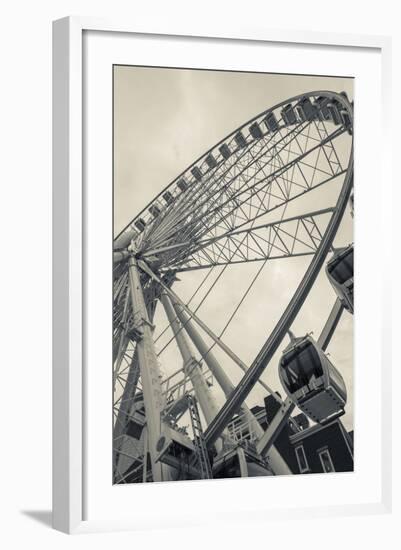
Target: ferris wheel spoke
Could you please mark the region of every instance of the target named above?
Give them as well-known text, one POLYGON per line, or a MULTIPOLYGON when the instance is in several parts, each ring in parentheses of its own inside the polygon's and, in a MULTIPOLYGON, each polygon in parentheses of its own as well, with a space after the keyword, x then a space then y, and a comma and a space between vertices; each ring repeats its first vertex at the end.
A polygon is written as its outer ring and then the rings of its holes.
MULTIPOLYGON (((285 197, 280 197, 276 204, 271 205, 271 199, 277 196, 268 189, 264 189, 267 196, 267 202, 264 198, 265 208, 253 206, 252 215, 250 215, 248 219, 236 225, 231 231, 245 228, 249 225, 248 229, 250 229, 256 221, 265 215, 267 211, 270 213, 281 208, 285 205, 301 197, 312 190, 302 188, 301 191, 289 197, 283 198, 285 197)), ((168 257, 163 258, 164 265, 169 268, 175 265, 179 262, 184 263, 185 261, 185 255, 189 253, 192 249, 196 248, 197 244, 202 241, 201 237, 200 240, 195 240, 191 248, 191 241, 187 241, 187 244, 185 250, 176 252, 168 257)), ((345 170, 324 180, 314 183, 313 189, 316 189, 321 186, 326 184, 335 179, 342 176, 347 172, 345 170)), ((221 236, 224 237, 230 233, 225 230, 221 230, 217 223, 213 226, 219 230, 209 238, 204 236, 203 241, 208 242, 221 236)), ((211 226, 211 230, 209 233, 213 232, 211 226)))
MULTIPOLYGON (((233 213, 238 207, 232 205, 233 198, 237 199, 241 197, 243 205, 248 203, 255 208, 254 204, 252 205, 252 199, 258 198, 259 202, 256 208, 263 213, 270 211, 270 203, 268 208, 262 201, 260 193, 264 191, 266 187, 269 187, 269 201, 274 194, 274 185, 278 177, 289 170, 299 162, 300 158, 294 158, 286 165, 272 171, 269 176, 253 182, 251 185, 247 185, 246 189, 242 188, 218 207, 208 211, 208 215, 203 217, 204 223, 208 222, 209 232, 221 223, 222 219, 227 219, 229 215, 233 213)), ((315 145, 314 147, 303 153, 301 158, 305 158, 320 147, 315 145)), ((288 199, 282 193, 280 199, 282 205, 288 199)), ((339 130, 334 133, 340 135, 346 130, 339 130)), ((197 238, 204 236, 205 232, 197 235, 197 238)), ((309 186, 308 191, 317 186, 317 183, 313 187, 309 186)), ((332 139, 333 134, 326 139, 328 140, 332 139)), ((275 192, 280 192, 278 188, 275 192)), ((329 177, 326 182, 330 181, 329 177)))
MULTIPOLYGON (((160 235, 166 234, 169 230, 180 222, 186 215, 191 213, 199 198, 204 196, 214 190, 219 189, 222 180, 235 164, 235 155, 233 155, 228 165, 221 163, 215 169, 210 171, 201 181, 194 180, 189 183, 189 188, 186 193, 182 195, 175 205, 174 212, 170 209, 166 214, 162 223, 158 227, 153 236, 156 241, 160 235)), ((241 155, 247 155, 245 150, 241 155)), ((238 161, 242 157, 237 157, 238 161)))
MULTIPOLYGON (((189 195, 189 201, 183 198, 183 203, 188 210, 192 212, 197 200, 206 196, 211 200, 214 195, 218 195, 251 165, 247 161, 248 155, 253 149, 257 150, 256 160, 268 154, 277 144, 277 134, 270 135, 264 135, 262 139, 251 142, 248 146, 241 150, 232 152, 233 153, 226 162, 221 164, 216 171, 204 180, 199 182, 195 192, 189 195), (273 147, 269 147, 272 142, 273 147)), ((281 137, 280 142, 287 137, 281 137)), ((296 131, 296 127, 291 131, 296 131)), ((182 203, 179 208, 182 209, 182 203)))
MULTIPOLYGON (((297 129, 297 126, 285 136, 278 136, 282 138, 274 143, 270 149, 253 158, 243 165, 240 165, 241 169, 237 174, 234 174, 225 185, 221 186, 220 193, 217 197, 215 196, 209 197, 199 206, 204 206, 207 213, 212 214, 217 212, 235 199, 237 204, 242 204, 244 195, 252 191, 255 186, 266 181, 266 176, 264 176, 262 171, 265 166, 269 166, 274 159, 277 153, 277 147, 280 143, 283 149, 288 146, 295 137, 297 129), (226 190, 230 188, 230 185, 234 185, 234 192, 227 197, 226 190), (263 163, 257 164, 260 159, 263 159, 263 163)), ((230 208, 230 213, 235 212, 235 209, 230 208)))
MULTIPOLYGON (((288 184, 293 185, 298 185, 302 187, 313 187, 314 177, 315 173, 318 172, 327 176, 334 175, 335 173, 330 164, 330 171, 323 169, 323 166, 319 166, 320 153, 324 146, 318 148, 317 158, 314 164, 308 163, 305 158, 299 159, 297 163, 293 165, 291 176, 287 176, 286 173, 278 177, 286 181, 287 185, 286 187, 289 194, 288 184), (295 181, 294 174, 296 168, 297 168, 303 180, 305 185, 301 185, 295 181), (313 170, 312 178, 309 181, 302 168, 313 170)), ((287 155, 287 159, 284 161, 280 152, 277 155, 277 164, 283 168, 290 160, 290 150, 287 155)), ((297 138, 296 141, 301 155, 304 151, 297 138)), ((330 147, 333 147, 332 143, 330 147)))
POLYGON ((288 305, 278 323, 255 358, 250 368, 208 428, 205 435, 209 445, 213 443, 241 405, 253 387, 257 379, 267 366, 283 338, 286 331, 292 323, 311 288, 323 263, 339 225, 353 184, 353 173, 351 169, 343 185, 338 204, 329 222, 319 247, 302 279, 301 283, 291 301, 288 305))
MULTIPOLYGON (((212 250, 215 246, 217 250, 213 250, 214 254, 213 259, 218 262, 215 263, 219 264, 219 259, 224 258, 229 259, 225 254, 224 247, 213 241, 211 244, 212 250)), ((170 258, 170 262, 165 259, 163 262, 166 266, 171 264, 178 265, 180 261, 185 261, 188 256, 187 250, 183 250, 178 254, 174 257, 170 258)), ((243 243, 241 242, 236 243, 235 247, 233 251, 235 253, 241 245, 243 243)), ((191 242, 187 242, 187 248, 189 249, 191 242)), ((228 261, 220 265, 228 265, 228 261)), ((241 240, 245 240, 246 236, 245 234, 241 240)), ((210 261, 212 261, 212 257, 208 257, 210 261)), ((223 274, 221 272, 220 276, 223 274)))
POLYGON ((288 257, 314 254, 321 241, 322 227, 328 223, 328 219, 335 209, 329 208, 323 210, 309 213, 258 226, 248 229, 230 232, 215 238, 200 241, 194 249, 190 250, 187 258, 172 264, 168 267, 177 271, 189 271, 194 269, 209 268, 213 266, 274 259, 288 257))
MULTIPOLYGON (((279 134, 275 134, 268 140, 263 141, 263 143, 255 142, 253 147, 259 147, 256 156, 252 155, 252 147, 248 148, 238 156, 233 155, 231 158, 231 163, 218 178, 211 182, 210 186, 205 185, 200 186, 198 181, 196 192, 190 195, 191 201, 184 206, 181 204, 177 204, 177 212, 175 220, 180 226, 182 221, 187 215, 191 214, 191 222, 194 226, 194 221, 203 222, 203 215, 199 216, 197 220, 193 220, 197 212, 204 210, 208 211, 213 207, 217 208, 222 200, 226 200, 226 194, 232 197, 233 193, 230 187, 236 185, 235 194, 241 188, 247 185, 256 178, 257 174, 261 171, 260 166, 256 171, 254 167, 258 161, 263 160, 263 165, 267 165, 275 156, 277 146, 281 144, 285 147, 290 143, 301 129, 305 127, 303 124, 295 127, 285 135, 279 134), (266 148, 273 141, 273 146, 266 148)), ((170 220, 168 227, 164 224, 158 226, 159 231, 174 227, 170 220)))
MULTIPOLYGON (((217 210, 223 201, 227 204, 227 199, 235 204, 235 208, 230 210, 230 215, 232 218, 231 224, 233 224, 235 217, 239 216, 238 210, 242 212, 243 220, 247 215, 242 207, 241 199, 237 198, 238 191, 244 188, 244 185, 249 188, 249 184, 252 180, 254 183, 258 173, 262 173, 262 182, 266 176, 264 170, 264 166, 274 159, 277 152, 277 144, 284 141, 285 147, 289 145, 299 127, 296 127, 285 136, 279 135, 280 139, 268 150, 272 154, 266 157, 266 151, 258 152, 256 158, 252 153, 250 147, 248 150, 251 160, 242 165, 240 159, 238 162, 240 169, 239 173, 230 174, 228 169, 219 181, 214 184, 219 190, 218 196, 214 193, 211 197, 207 195, 207 190, 203 189, 202 198, 206 195, 207 199, 202 201, 200 204, 193 205, 193 212, 190 223, 184 226, 185 237, 192 236, 205 226, 205 220, 203 215, 196 219, 193 218, 197 211, 205 209, 208 213, 213 206, 217 210), (263 165, 259 160, 263 159, 263 165), (234 190, 231 189, 234 183, 234 190)), ((181 224, 183 219, 185 219, 185 214, 179 212, 181 224)), ((220 223, 227 224, 226 220, 224 217, 220 223)), ((175 232, 180 228, 174 227, 175 232)))
MULTIPOLYGON (((307 192, 325 183, 329 182, 340 173, 326 179, 313 185, 313 187, 303 188, 302 192, 291 197, 281 191, 279 186, 275 185, 278 179, 296 163, 294 162, 290 165, 288 165, 274 171, 267 180, 253 184, 250 191, 247 196, 244 196, 244 192, 237 194, 237 198, 241 193, 243 200, 242 205, 249 205, 252 213, 247 221, 250 222, 291 200, 298 197, 307 192), (257 203, 254 202, 258 199, 257 203)), ((227 210, 221 212, 216 214, 217 222, 211 222, 209 226, 211 231, 220 222, 222 217, 228 217, 235 209, 227 201, 227 210)), ((289 187, 300 187, 299 184, 293 184, 289 187)), ((237 228, 245 224, 241 223, 237 228)))
MULTIPOLYGON (((114 368, 114 381, 120 383, 122 394, 115 393, 114 405, 118 406, 118 412, 119 424, 125 426, 130 413, 131 408, 135 400, 137 390, 140 380, 140 375, 136 344, 133 340, 133 345, 129 351, 128 347, 130 340, 130 336, 140 337, 135 327, 137 321, 131 312, 130 322, 127 319, 122 327, 122 336, 121 344, 114 368), (125 381, 121 379, 123 374, 125 375, 125 381), (124 366, 121 365, 125 362, 124 366)), ((153 281, 149 281, 144 288, 144 297, 150 320, 152 320, 154 315, 158 296, 157 288, 153 281)), ((120 434, 117 424, 115 424, 115 433, 120 434)), ((127 309, 127 316, 131 310, 127 309)), ((129 295, 129 289, 127 289, 127 295, 129 295)))
MULTIPOLYGON (((330 141, 329 144, 322 147, 325 155, 330 165, 337 165, 337 168, 341 170, 342 168, 342 164, 339 158, 336 150, 330 141), (325 149, 329 148, 328 153, 325 149), (331 160, 333 156, 335 160, 331 160)), ((318 122, 314 122, 316 130, 320 139, 325 139, 329 134, 327 129, 326 122, 323 120, 318 122)))

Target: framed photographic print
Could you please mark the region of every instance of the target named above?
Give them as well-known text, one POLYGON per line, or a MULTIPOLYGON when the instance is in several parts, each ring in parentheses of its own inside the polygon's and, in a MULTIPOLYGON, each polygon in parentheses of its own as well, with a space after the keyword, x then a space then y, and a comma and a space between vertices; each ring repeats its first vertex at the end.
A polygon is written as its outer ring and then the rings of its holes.
POLYGON ((385 153, 389 43, 382 38, 246 31, 213 33, 175 29, 160 32, 89 19, 69 18, 54 23, 54 367, 54 526, 68 532, 197 524, 227 520, 234 509, 247 521, 257 517, 289 517, 306 513, 346 514, 387 510, 389 494, 388 441, 381 424, 390 369, 383 333, 383 262, 372 262, 371 250, 378 247, 387 223, 379 202, 388 190, 385 153), (378 223, 370 223, 373 208, 378 223))

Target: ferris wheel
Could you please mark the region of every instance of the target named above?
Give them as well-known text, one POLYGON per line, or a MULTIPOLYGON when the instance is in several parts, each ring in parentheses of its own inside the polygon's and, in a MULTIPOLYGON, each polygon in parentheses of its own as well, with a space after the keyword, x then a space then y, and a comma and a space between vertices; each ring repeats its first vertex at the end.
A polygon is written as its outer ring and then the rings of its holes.
MULTIPOLYGON (((334 241, 353 189, 353 105, 344 93, 314 91, 282 101, 243 124, 202 155, 154 198, 115 238, 113 256, 113 334, 114 436, 113 483, 125 483, 218 477, 289 474, 293 472, 273 444, 284 422, 297 422, 291 415, 296 406, 314 422, 322 423, 345 412, 346 388, 341 375, 324 353, 344 309, 353 312, 353 245, 339 248, 334 241), (303 259, 306 266, 274 326, 266 332, 263 344, 254 350, 253 359, 246 364, 241 358, 241 341, 237 347, 224 341, 224 335, 260 276, 271 262, 292 262, 291 258, 303 259), (290 329, 324 267, 337 298, 332 310, 327 310, 327 323, 316 342, 309 334, 295 336, 290 329), (211 298, 215 284, 223 285, 228 273, 245 266, 246 285, 233 310, 219 312, 225 317, 223 329, 217 332, 201 311, 211 298), (256 384, 279 403, 279 413, 267 428, 262 427, 258 414, 245 403, 256 384), (260 378, 288 333, 291 337, 278 366, 284 399, 260 378), (170 357, 168 374, 163 361, 165 349, 175 347, 175 366, 170 357), (240 382, 234 382, 230 373, 234 365, 241 373, 240 382), (216 386, 225 397, 222 403, 215 398, 216 386), (179 294, 185 286, 186 296, 179 294)), ((259 289, 258 300, 267 304, 272 300, 259 289)), ((274 292, 278 295, 284 290, 277 284, 274 292)))

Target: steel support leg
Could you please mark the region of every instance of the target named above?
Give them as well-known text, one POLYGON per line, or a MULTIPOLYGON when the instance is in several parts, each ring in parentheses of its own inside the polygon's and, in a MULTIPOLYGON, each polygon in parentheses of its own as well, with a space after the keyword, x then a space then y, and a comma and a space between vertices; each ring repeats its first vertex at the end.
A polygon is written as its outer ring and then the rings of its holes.
POLYGON ((283 428, 287 423, 290 416, 295 407, 294 403, 287 397, 285 401, 274 417, 258 443, 257 448, 258 453, 265 457, 268 454, 273 445, 275 440, 278 436, 283 428))
MULTIPOLYGON (((206 363, 225 394, 227 398, 235 388, 230 379, 217 360, 211 349, 202 338, 191 319, 177 301, 173 301, 173 305, 176 315, 181 322, 191 340, 206 363)), ((292 473, 289 467, 275 447, 269 446, 269 454, 267 451, 262 455, 267 459, 274 474, 279 475, 288 475, 292 473)), ((241 405, 241 411, 250 427, 258 439, 263 437, 264 431, 260 424, 246 404, 241 405)))
MULTIPOLYGON (((161 301, 163 305, 170 324, 172 328, 179 349, 184 363, 184 371, 190 378, 197 398, 207 423, 209 425, 218 413, 219 408, 214 398, 202 372, 200 366, 191 349, 190 345, 179 321, 175 313, 169 297, 165 292, 161 296, 161 301)), ((219 452, 222 448, 222 442, 218 439, 216 448, 219 452)))
POLYGON ((141 378, 146 416, 147 426, 148 447, 151 459, 153 481, 162 481, 170 479, 169 469, 156 460, 157 453, 156 448, 157 443, 161 434, 161 413, 165 405, 164 398, 162 393, 158 363, 153 341, 152 328, 149 320, 138 269, 136 259, 132 256, 129 261, 129 281, 133 311, 139 320, 138 322, 142 330, 143 336, 137 344, 137 349, 141 378))
MULTIPOLYGON (((147 265, 143 262, 139 261, 139 267, 145 271, 152 279, 159 283, 174 303, 179 304, 182 309, 195 321, 216 344, 221 349, 232 359, 234 363, 238 365, 243 372, 247 372, 248 368, 234 352, 208 328, 208 326, 188 308, 172 290, 161 281, 161 279, 155 275, 147 265)), ((267 385, 259 378, 258 383, 282 405, 282 399, 267 385)))
POLYGON ((122 360, 126 351, 129 339, 127 337, 125 328, 128 312, 129 290, 127 289, 125 298, 122 319, 122 325, 119 340, 118 350, 114 359, 114 367, 113 382, 114 392, 116 389, 116 380, 118 376, 121 366, 122 360))
POLYGON ((116 467, 118 463, 118 452, 124 448, 127 419, 132 411, 139 375, 137 351, 135 350, 131 360, 125 385, 122 395, 117 416, 115 420, 113 434, 114 446, 113 444, 114 464, 116 467))
POLYGON ((317 342, 317 343, 321 348, 324 352, 328 346, 336 328, 343 312, 344 308, 340 299, 338 297, 334 304, 330 314, 322 331, 317 342))
MULTIPOLYGON (((140 267, 150 276, 161 285, 168 297, 176 304, 180 306, 179 309, 188 313, 197 323, 228 355, 246 373, 247 368, 238 357, 214 335, 206 325, 187 308, 175 293, 164 284, 151 270, 144 262, 140 262, 140 267)), ((290 475, 292 472, 276 448, 272 446, 268 454, 264 457, 269 463, 273 472, 277 475, 290 475)), ((260 425, 249 411, 248 418, 256 433, 262 436, 264 432, 260 425)), ((282 400, 277 397, 275 393, 261 381, 259 381, 267 391, 277 399, 282 405, 282 400)), ((230 387, 234 389, 227 376, 230 387)))

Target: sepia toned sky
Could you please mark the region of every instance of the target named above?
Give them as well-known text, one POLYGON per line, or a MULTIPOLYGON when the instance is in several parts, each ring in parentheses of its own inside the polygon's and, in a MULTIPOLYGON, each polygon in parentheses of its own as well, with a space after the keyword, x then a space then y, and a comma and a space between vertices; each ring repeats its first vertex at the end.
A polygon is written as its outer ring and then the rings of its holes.
MULTIPOLYGON (((114 224, 115 236, 133 218, 166 186, 204 152, 250 118, 287 98, 313 90, 346 91, 349 98, 353 99, 353 80, 342 78, 178 69, 167 69, 118 66, 114 68, 114 224)), ((298 285, 311 258, 307 257, 280 260, 268 262, 224 335, 223 339, 249 366, 273 328, 298 285)), ((257 263, 229 266, 197 313, 215 333, 219 333, 260 267, 257 263)), ((345 311, 328 349, 330 359, 344 376, 348 393, 348 401, 343 421, 347 429, 353 429, 353 333, 352 316, 345 311)), ((297 336, 312 332, 317 339, 335 300, 335 294, 322 271, 292 328, 297 336)), ((173 288, 186 302, 207 273, 200 271, 182 274, 173 288)), ((169 345, 160 357, 161 370, 168 375, 179 368, 183 362, 174 346, 169 345)), ((289 343, 286 338, 263 375, 263 380, 284 395, 278 379, 277 365, 282 349, 289 343)), ((352 219, 347 209, 334 246, 345 246, 353 241, 352 219)), ((313 211, 334 199, 339 188, 334 185, 329 192, 333 196, 305 196, 303 208, 313 211)), ((238 383, 243 372, 215 347, 213 351, 234 383, 238 383)), ((262 404, 265 391, 257 384, 247 400, 248 405, 262 404)), ((157 310, 155 320, 157 337, 167 324, 163 311, 157 310)), ((209 286, 205 286, 190 304, 191 309, 195 309, 209 286)), ((156 349, 161 350, 171 337, 171 332, 158 340, 156 349)), ((224 403, 224 396, 215 383, 213 390, 219 404, 224 403)), ((219 267, 210 276, 210 283, 218 277, 219 267)))

